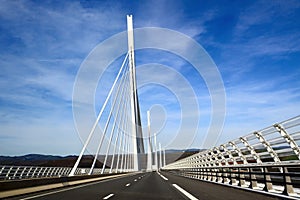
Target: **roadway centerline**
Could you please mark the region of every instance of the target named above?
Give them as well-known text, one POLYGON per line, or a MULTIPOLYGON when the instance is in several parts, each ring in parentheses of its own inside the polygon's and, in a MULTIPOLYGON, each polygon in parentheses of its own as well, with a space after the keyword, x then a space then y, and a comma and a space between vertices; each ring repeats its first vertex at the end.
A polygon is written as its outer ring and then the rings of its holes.
POLYGON ((197 200, 199 199, 195 197, 191 194, 176 184, 172 184, 175 188, 187 197, 192 200, 197 200))
POLYGON ((127 187, 131 185, 132 184, 128 183, 125 185, 127 187))
POLYGON ((105 200, 110 198, 114 196, 114 194, 112 193, 108 195, 103 198, 104 200, 105 198, 105 200))

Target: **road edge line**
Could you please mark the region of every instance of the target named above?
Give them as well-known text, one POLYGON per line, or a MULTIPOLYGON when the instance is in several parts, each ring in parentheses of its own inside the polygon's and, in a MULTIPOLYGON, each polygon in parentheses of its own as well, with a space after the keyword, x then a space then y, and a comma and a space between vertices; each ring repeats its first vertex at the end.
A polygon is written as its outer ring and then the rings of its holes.
POLYGON ((39 186, 24 188, 11 190, 0 192, 0 199, 3 198, 13 197, 16 196, 28 194, 38 192, 54 189, 64 188, 65 187, 70 186, 74 186, 78 185, 87 184, 94 182, 110 179, 118 178, 124 176, 133 175, 137 173, 131 173, 129 174, 122 174, 110 176, 101 177, 97 178, 87 179, 74 181, 59 183, 52 184, 39 186))
POLYGON ((176 184, 172 184, 175 188, 187 197, 191 200, 197 200, 199 199, 195 197, 191 194, 176 184))

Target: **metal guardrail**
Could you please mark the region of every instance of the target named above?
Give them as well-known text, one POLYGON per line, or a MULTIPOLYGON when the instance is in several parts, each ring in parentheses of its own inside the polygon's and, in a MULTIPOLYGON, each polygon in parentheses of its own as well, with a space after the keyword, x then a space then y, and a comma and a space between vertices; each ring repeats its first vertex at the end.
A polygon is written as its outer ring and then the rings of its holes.
MULTIPOLYGON (((0 164, 0 180, 5 180, 26 179, 34 178, 55 177, 59 177, 68 176, 73 168, 65 167, 47 167, 27 166, 1 166, 0 164)), ((90 168, 78 168, 75 173, 75 175, 87 175, 89 172, 90 168)), ((101 174, 102 169, 98 168, 95 168, 92 174, 94 175, 101 174)), ((109 170, 109 169, 104 172, 108 174, 109 170)))
POLYGON ((203 180, 213 182, 220 183, 231 186, 236 186, 269 192, 295 197, 299 197, 300 179, 300 163, 296 164, 286 165, 263 165, 257 166, 253 165, 247 166, 235 166, 219 167, 193 168, 177 169, 169 170, 171 173, 189 178, 203 180))
POLYGON ((273 125, 264 129, 257 131, 208 150, 204 151, 198 153, 170 164, 162 168, 162 169, 182 176, 231 185, 266 191, 270 192, 281 193, 285 195, 299 197, 300 191, 300 150, 299 146, 300 142, 300 115, 293 118, 273 125))

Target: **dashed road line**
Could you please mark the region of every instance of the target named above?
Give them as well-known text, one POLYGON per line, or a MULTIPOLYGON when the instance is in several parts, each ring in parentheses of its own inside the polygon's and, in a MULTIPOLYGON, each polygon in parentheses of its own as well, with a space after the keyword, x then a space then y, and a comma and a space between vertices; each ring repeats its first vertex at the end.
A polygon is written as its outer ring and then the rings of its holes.
POLYGON ((76 186, 69 188, 61 189, 56 191, 48 192, 32 196, 24 197, 26 198, 22 198, 19 200, 27 200, 36 198, 50 195, 63 192, 76 189, 84 187, 98 184, 102 182, 106 182, 111 180, 118 179, 118 177, 114 177, 116 178, 106 179, 90 183, 88 183, 81 185, 76 186))
POLYGON ((164 180, 168 181, 168 178, 167 178, 158 172, 157 172, 164 180))
POLYGON ((125 185, 127 187, 131 185, 132 184, 128 183, 125 185))
MULTIPOLYGON (((22 198, 19 200, 27 200, 36 198, 50 195, 58 193, 63 192, 80 188, 88 186, 95 185, 100 183, 107 182, 109 181, 118 179, 123 178, 124 175, 115 175, 115 176, 97 181, 89 183, 81 184, 83 185, 72 186, 71 188, 67 188, 54 191, 50 192, 48 192, 32 196, 24 197, 26 198, 22 198)), ((134 175, 130 175, 128 177, 132 176, 134 175)), ((22 194, 25 195, 25 193, 22 194)))
POLYGON ((164 176, 160 174, 160 175, 163 179, 167 181, 169 179, 164 176))
POLYGON ((191 194, 176 184, 172 184, 174 187, 187 197, 191 200, 197 200, 199 199, 195 197, 191 194))
POLYGON ((136 180, 138 179, 134 179, 134 182, 138 181, 136 180))
POLYGON ((103 198, 104 200, 105 198, 105 200, 110 198, 114 196, 115 195, 111 193, 111 194, 108 195, 103 198))

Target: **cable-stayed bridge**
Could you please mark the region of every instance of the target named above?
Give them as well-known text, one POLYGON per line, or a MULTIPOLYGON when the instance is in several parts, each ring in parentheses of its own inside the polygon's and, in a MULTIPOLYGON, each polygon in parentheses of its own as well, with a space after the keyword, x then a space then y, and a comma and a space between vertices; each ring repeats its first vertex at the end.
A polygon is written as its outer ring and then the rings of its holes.
POLYGON ((161 146, 155 135, 151 135, 151 116, 149 111, 147 112, 148 128, 146 132, 142 130, 136 79, 133 29, 132 16, 127 16, 128 34, 128 49, 118 73, 90 131, 76 162, 72 168, 60 167, 8 166, 0 166, 0 198, 25 199, 202 199, 300 199, 300 116, 295 117, 249 134, 223 144, 176 161, 171 161, 168 154, 161 146), (93 161, 90 167, 84 168, 79 167, 93 138, 97 138, 97 145, 93 161), (103 127, 100 136, 96 137, 96 130, 100 123, 103 127), (97 159, 104 163, 101 168, 96 166, 97 159), (106 152, 101 157, 100 152, 106 152))

